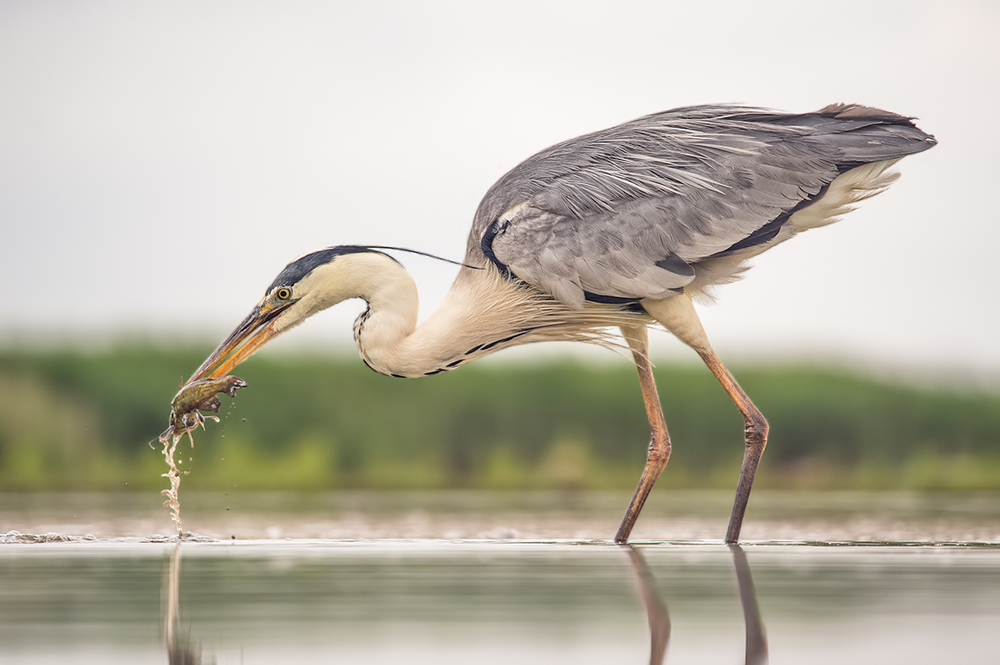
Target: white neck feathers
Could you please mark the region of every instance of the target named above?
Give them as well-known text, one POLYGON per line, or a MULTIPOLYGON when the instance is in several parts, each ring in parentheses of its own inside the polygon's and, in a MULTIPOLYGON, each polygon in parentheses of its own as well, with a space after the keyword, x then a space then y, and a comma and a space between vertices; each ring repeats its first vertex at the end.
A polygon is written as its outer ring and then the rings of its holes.
POLYGON ((317 268, 295 288, 302 296, 285 326, 290 327, 319 311, 347 299, 358 297, 368 301, 369 308, 357 318, 354 327, 355 338, 361 358, 375 371, 396 377, 417 377, 442 372, 506 347, 532 341, 567 340, 606 343, 606 337, 597 329, 635 321, 635 315, 622 312, 615 307, 599 306, 570 310, 544 294, 523 284, 506 279, 495 270, 463 268, 445 298, 433 314, 417 328, 418 296, 414 282, 405 269, 388 256, 374 252, 342 255, 330 263, 317 268))

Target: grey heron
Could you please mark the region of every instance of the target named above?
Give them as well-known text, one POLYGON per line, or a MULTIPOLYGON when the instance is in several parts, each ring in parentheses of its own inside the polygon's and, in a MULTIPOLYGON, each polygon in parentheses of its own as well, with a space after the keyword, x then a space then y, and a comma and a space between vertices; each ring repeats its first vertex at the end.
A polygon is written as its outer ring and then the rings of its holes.
POLYGON ((937 142, 902 115, 864 106, 836 104, 811 113, 793 114, 740 106, 710 105, 672 109, 557 144, 523 161, 489 189, 475 214, 463 264, 448 294, 430 317, 417 327, 418 299, 414 281, 400 263, 375 246, 341 245, 310 252, 292 261, 280 272, 251 312, 194 373, 191 380, 224 376, 268 341, 318 312, 350 298, 363 298, 368 306, 353 325, 360 357, 376 372, 399 378, 422 377, 450 370, 504 348, 539 341, 575 341, 614 346, 609 330, 619 329, 637 368, 651 433, 646 464, 614 541, 625 544, 650 490, 667 463, 672 448, 648 356, 648 325, 658 323, 699 354, 743 416, 745 453, 725 541, 737 542, 757 466, 767 441, 768 423, 714 352, 691 301, 712 286, 735 280, 753 257, 800 232, 834 222, 858 202, 883 191, 897 176, 890 168, 899 158, 931 148, 937 142))

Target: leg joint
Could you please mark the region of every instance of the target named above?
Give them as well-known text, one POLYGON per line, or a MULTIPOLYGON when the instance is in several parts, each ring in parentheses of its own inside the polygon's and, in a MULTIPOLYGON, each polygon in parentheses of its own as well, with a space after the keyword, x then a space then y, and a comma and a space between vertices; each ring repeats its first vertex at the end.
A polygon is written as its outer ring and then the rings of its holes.
POLYGON ((652 428, 650 441, 648 451, 649 456, 658 455, 665 457, 669 457, 672 446, 668 432, 664 429, 656 428, 652 428))
POLYGON ((665 439, 659 442, 653 439, 650 443, 647 455, 647 463, 651 463, 663 466, 665 466, 670 456, 672 448, 669 439, 665 439))
POLYGON ((769 429, 769 425, 766 419, 757 409, 752 407, 748 413, 744 416, 745 428, 747 434, 755 434, 766 438, 769 429))
POLYGON ((766 444, 769 429, 769 425, 761 413, 754 408, 745 418, 745 444, 747 448, 758 448, 762 449, 766 444))

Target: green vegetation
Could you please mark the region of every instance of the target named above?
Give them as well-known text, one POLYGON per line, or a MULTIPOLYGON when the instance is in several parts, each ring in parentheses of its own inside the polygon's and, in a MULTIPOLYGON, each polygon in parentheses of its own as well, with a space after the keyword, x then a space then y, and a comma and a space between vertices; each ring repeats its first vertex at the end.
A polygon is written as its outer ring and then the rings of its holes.
MULTIPOLYGON (((648 430, 634 370, 625 362, 594 366, 563 361, 516 366, 478 365, 419 380, 397 380, 374 374, 355 358, 263 355, 246 363, 238 373, 251 384, 234 401, 223 396, 222 422, 195 433, 196 448, 181 443, 185 489, 476 488, 632 488, 643 466, 648 430)), ((758 479, 759 486, 791 488, 1000 489, 1000 397, 996 393, 915 388, 813 367, 737 367, 735 374, 771 422, 771 438, 758 479)), ((160 444, 146 445, 164 429, 179 374, 196 368, 209 349, 169 350, 151 346, 132 346, 91 353, 68 351, 0 351, 0 491, 84 489, 158 489, 166 486, 160 444)), ((661 395, 675 448, 663 482, 670 487, 734 487, 742 454, 742 422, 729 400, 703 366, 662 364, 656 369, 661 395)))

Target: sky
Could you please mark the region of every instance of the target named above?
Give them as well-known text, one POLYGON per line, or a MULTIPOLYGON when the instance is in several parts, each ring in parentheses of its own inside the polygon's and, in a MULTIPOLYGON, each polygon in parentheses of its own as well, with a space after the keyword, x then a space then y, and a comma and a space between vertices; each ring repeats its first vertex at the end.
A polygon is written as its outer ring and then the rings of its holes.
MULTIPOLYGON (((518 162, 553 143, 654 112, 697 103, 737 102, 803 113, 836 102, 857 102, 912 116, 941 143, 932 150, 903 160, 899 182, 832 227, 810 231, 762 255, 743 281, 717 289, 715 302, 700 308, 707 332, 723 358, 820 357, 842 362, 1000 374, 1000 320, 995 292, 1000 282, 1000 227, 994 193, 1000 134, 989 128, 1000 102, 1000 3, 984 1, 702 2, 325 2, 7 2, 0 3, 0 219, 5 248, 0 277, 8 296, 0 310, 0 343, 151 336, 161 340, 218 340, 242 319, 285 263, 305 252, 337 244, 398 244, 460 260, 475 207, 490 185, 518 162)), ((352 301, 324 313, 274 344, 343 347, 351 345, 351 322, 364 306, 352 301)), ((443 297, 455 272, 454 266, 402 254, 421 291, 422 317, 443 297)), ((653 336, 655 354, 694 356, 664 332, 653 336)))

